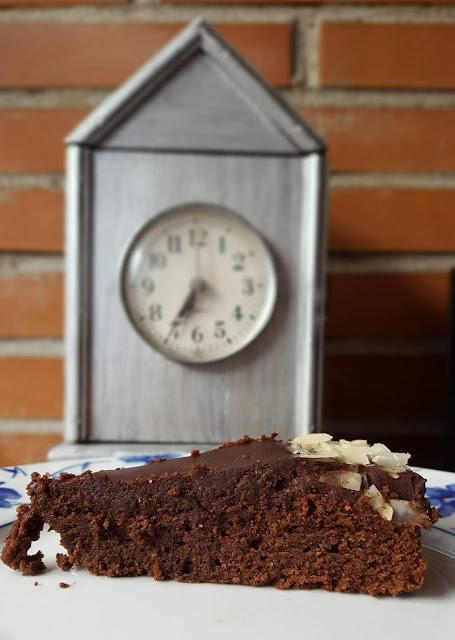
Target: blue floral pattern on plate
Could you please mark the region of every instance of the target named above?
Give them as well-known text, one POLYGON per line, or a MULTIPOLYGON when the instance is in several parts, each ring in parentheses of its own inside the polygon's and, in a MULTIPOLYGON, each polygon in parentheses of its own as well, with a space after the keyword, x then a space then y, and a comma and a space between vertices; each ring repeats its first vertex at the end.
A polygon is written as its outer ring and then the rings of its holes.
POLYGON ((131 455, 121 455, 117 456, 117 459, 124 463, 128 463, 142 464, 146 464, 153 461, 168 459, 179 457, 177 454, 170 454, 148 455, 137 455, 133 454, 131 455))
MULTIPOLYGON (((0 508, 6 508, 8 509, 14 506, 16 506, 20 503, 19 499, 21 498, 21 494, 14 489, 8 487, 4 487, 0 486, 0 508)), ((0 485, 4 485, 5 482, 0 481, 0 485)))
POLYGON ((432 504, 438 511, 441 517, 444 518, 449 517, 455 513, 455 482, 441 487, 429 487, 427 490, 426 495, 432 504))
POLYGON ((26 476, 27 474, 25 470, 18 466, 13 466, 15 467, 5 468, 0 469, 4 472, 11 474, 11 477, 14 478, 18 475, 26 476))

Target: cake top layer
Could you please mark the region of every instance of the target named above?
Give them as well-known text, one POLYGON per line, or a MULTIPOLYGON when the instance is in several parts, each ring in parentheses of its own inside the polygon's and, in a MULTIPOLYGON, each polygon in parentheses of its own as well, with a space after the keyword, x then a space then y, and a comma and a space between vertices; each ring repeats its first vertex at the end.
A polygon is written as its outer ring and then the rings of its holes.
POLYGON ((183 472, 191 470, 194 465, 203 465, 210 469, 229 469, 247 466, 255 463, 290 458, 294 455, 288 446, 272 437, 263 437, 257 441, 247 436, 238 441, 224 444, 215 449, 201 453, 197 450, 193 451, 191 455, 179 458, 154 461, 141 467, 119 469, 107 473, 124 480, 133 479, 141 475, 145 476, 160 475, 166 473, 183 472))
POLYGON ((202 453, 194 450, 190 456, 151 462, 143 466, 103 472, 113 479, 126 481, 144 477, 149 478, 166 474, 191 472, 195 465, 209 469, 234 470, 249 466, 269 464, 302 465, 309 485, 327 474, 338 474, 341 487, 358 490, 367 488, 373 484, 379 487, 387 487, 400 498, 410 500, 423 496, 424 488, 424 480, 417 474, 405 467, 402 471, 390 470, 370 461, 366 464, 345 461, 335 448, 331 455, 317 455, 315 451, 300 448, 296 450, 295 440, 288 444, 281 442, 274 435, 256 440, 247 436, 236 442, 227 443, 216 449, 202 453))

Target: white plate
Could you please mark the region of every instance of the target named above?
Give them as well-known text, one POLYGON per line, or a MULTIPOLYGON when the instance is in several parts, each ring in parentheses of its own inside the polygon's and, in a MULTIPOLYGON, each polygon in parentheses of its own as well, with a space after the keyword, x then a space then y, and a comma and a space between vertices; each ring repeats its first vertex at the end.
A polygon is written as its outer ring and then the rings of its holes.
MULTIPOLYGON (((158 582, 146 577, 113 579, 93 576, 82 570, 61 571, 52 559, 59 549, 57 533, 45 533, 33 547, 43 550, 48 571, 39 577, 23 577, 0 563, 0 640, 17 640, 32 637, 36 640, 52 639, 79 640, 83 637, 117 640, 138 636, 149 638, 164 636, 168 639, 195 638, 202 640, 217 638, 287 639, 292 635, 313 640, 336 638, 350 640, 393 640, 407 638, 422 640, 432 636, 449 637, 453 634, 455 603, 455 474, 441 471, 417 469, 428 481, 430 500, 446 514, 430 533, 424 533, 425 555, 429 563, 423 588, 415 594, 394 598, 374 598, 362 595, 330 593, 321 590, 307 591, 281 591, 271 588, 257 588, 223 585, 195 585, 172 582, 158 582), (67 589, 58 588, 61 581, 72 585, 67 589)), ((25 489, 32 471, 58 473, 62 470, 78 473, 88 468, 94 470, 136 465, 146 461, 141 455, 87 461, 49 462, 0 470, 0 542, 2 542, 14 517, 15 505, 26 500, 25 489)))

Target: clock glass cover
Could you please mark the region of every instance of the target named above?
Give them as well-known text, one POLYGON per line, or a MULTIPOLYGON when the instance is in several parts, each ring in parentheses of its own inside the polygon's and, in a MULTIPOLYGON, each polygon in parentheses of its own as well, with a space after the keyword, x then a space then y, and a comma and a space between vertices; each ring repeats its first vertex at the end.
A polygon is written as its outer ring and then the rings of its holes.
POLYGON ((201 363, 221 360, 239 351, 257 337, 271 317, 276 300, 277 282, 274 264, 270 251, 260 235, 237 214, 217 205, 199 204, 188 204, 169 209, 152 219, 133 239, 127 250, 122 264, 121 279, 123 302, 130 320, 141 336, 153 347, 169 358, 184 362, 201 363))

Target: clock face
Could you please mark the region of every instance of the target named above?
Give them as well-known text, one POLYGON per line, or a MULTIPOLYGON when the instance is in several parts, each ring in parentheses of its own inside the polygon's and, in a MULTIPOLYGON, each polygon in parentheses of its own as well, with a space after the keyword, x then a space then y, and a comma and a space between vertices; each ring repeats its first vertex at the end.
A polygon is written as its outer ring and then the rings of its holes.
POLYGON ((167 210, 148 223, 133 239, 127 251, 122 265, 121 282, 123 301, 128 315, 134 327, 149 344, 167 357, 184 362, 205 363, 223 359, 241 350, 261 332, 271 317, 276 299, 276 274, 272 257, 269 250, 259 234, 238 215, 220 206, 203 204, 189 204, 167 210))

